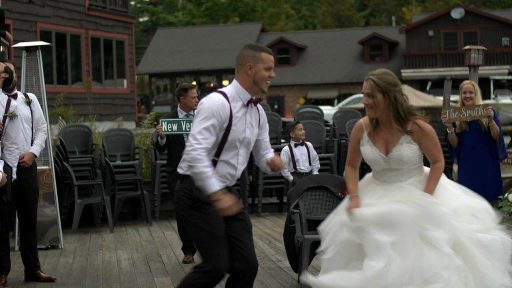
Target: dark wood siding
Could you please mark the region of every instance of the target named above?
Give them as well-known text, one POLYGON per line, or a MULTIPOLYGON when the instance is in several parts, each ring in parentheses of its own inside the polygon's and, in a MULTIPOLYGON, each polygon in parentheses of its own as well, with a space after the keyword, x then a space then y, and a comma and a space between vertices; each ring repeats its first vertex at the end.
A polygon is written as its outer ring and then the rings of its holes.
MULTIPOLYGON (((65 93, 66 104, 71 106, 75 112, 84 116, 92 111, 88 108, 93 106, 92 113, 96 115, 96 120, 111 120, 121 117, 126 121, 131 121, 135 119, 137 90, 136 92, 135 72, 134 19, 130 15, 117 12, 113 13, 96 9, 90 12, 87 8, 88 1, 76 0, 63 0, 59 1, 45 0, 21 1, 11 0, 2 2, 2 7, 6 13, 6 18, 12 20, 15 42, 33 41, 38 40, 38 24, 46 27, 79 29, 84 31, 83 44, 83 56, 82 62, 84 74, 84 81, 88 80, 91 74, 90 51, 89 43, 90 35, 101 33, 116 35, 123 35, 125 41, 127 89, 92 89, 58 86, 47 85, 48 104, 50 109, 54 106, 58 93, 65 93)), ((14 49, 14 60, 18 66, 21 66, 22 49, 14 49)))
POLYGON ((458 20, 451 18, 449 14, 443 16, 430 22, 424 24, 406 32, 406 51, 403 52, 404 58, 404 68, 452 67, 457 66, 464 66, 463 41, 463 33, 473 31, 477 32, 478 44, 487 48, 484 65, 510 65, 510 60, 512 56, 512 47, 502 47, 502 38, 505 37, 512 39, 512 26, 494 19, 468 12, 462 19, 458 20), (443 32, 456 32, 457 36, 458 50, 443 50, 443 32))

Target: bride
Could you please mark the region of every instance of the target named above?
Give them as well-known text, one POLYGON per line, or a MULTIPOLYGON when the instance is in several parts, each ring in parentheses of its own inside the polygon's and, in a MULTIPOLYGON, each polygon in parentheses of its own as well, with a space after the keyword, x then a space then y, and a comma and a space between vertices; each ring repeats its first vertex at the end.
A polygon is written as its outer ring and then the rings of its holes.
POLYGON ((439 141, 432 127, 418 116, 403 93, 400 81, 389 69, 377 69, 367 76, 362 87, 367 115, 356 124, 351 134, 345 171, 345 178, 349 195, 326 219, 318 228, 322 241, 319 250, 321 269, 316 277, 306 271, 301 277, 302 282, 316 288, 340 287, 389 288, 512 288, 511 267, 512 242, 504 227, 499 225, 500 218, 487 201, 472 191, 450 180, 443 175, 444 161, 439 141), (374 171, 358 182, 359 165, 363 157, 374 171), (430 161, 430 168, 423 167, 423 154, 430 161))

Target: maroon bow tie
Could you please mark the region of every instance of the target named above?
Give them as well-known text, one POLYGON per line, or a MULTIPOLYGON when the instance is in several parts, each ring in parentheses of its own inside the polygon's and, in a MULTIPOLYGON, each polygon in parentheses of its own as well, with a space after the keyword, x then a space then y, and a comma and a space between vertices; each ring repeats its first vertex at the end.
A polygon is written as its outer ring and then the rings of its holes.
POLYGON ((252 98, 248 100, 246 104, 248 107, 251 103, 255 106, 256 106, 263 100, 260 98, 252 98))
POLYGON ((15 92, 11 94, 7 94, 7 96, 10 98, 14 98, 12 99, 16 100, 18 96, 17 92, 15 92))

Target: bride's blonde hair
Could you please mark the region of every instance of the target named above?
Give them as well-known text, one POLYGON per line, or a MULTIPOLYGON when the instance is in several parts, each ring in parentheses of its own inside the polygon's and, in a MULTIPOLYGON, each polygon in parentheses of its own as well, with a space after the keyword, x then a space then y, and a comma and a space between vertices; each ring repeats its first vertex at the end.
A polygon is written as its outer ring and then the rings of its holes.
MULTIPOLYGON (((385 68, 381 68, 373 71, 368 74, 365 79, 364 82, 369 85, 372 93, 377 92, 381 93, 386 100, 385 102, 389 111, 390 111, 395 125, 405 134, 410 134, 407 127, 410 121, 419 118, 419 116, 415 109, 410 104, 408 98, 403 91, 401 82, 393 72, 385 68)), ((370 118, 369 116, 371 130, 374 131, 378 128, 379 122, 377 118, 370 118)))
MULTIPOLYGON (((462 90, 465 85, 470 85, 474 88, 475 92, 474 101, 473 100, 473 105, 479 105, 483 104, 481 93, 481 89, 480 89, 478 84, 475 82, 471 80, 465 80, 460 84, 459 89, 459 96, 458 105, 459 107, 463 107, 464 105, 462 93, 462 90)), ((456 121, 457 132, 466 131, 469 129, 468 126, 468 122, 466 121, 456 121)), ((487 120, 485 119, 479 119, 481 126, 482 130, 485 130, 488 125, 487 120)))

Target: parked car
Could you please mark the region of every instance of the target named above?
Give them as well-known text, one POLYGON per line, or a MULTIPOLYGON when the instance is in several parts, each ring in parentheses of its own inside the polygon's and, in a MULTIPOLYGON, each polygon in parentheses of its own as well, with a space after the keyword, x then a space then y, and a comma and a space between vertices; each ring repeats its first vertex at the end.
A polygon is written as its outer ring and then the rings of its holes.
POLYGON ((363 95, 364 94, 355 94, 347 98, 338 104, 334 106, 324 106, 326 105, 319 106, 322 110, 324 113, 324 120, 330 123, 332 123, 332 118, 335 112, 344 107, 357 104, 362 103, 363 95))

